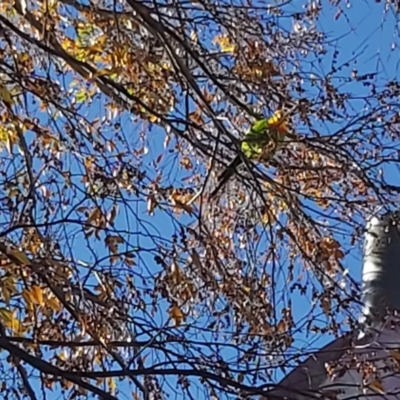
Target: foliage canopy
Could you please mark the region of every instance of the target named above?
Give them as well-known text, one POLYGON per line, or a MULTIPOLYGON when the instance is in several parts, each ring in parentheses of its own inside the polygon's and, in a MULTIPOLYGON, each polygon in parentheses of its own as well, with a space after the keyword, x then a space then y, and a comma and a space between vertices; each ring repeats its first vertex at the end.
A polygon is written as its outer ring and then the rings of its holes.
MULTIPOLYGON (((344 2, 271 2, 243 0, 61 1, 8 0, 0 3, 0 306, 1 390, 10 398, 50 398, 60 391, 65 398, 105 398, 165 399, 174 394, 186 398, 238 398, 264 394, 290 368, 311 350, 310 341, 314 334, 337 335, 354 327, 354 310, 360 287, 347 268, 358 247, 366 214, 377 209, 398 204, 400 187, 388 183, 388 171, 395 171, 399 156, 399 83, 379 70, 357 72, 357 62, 364 50, 358 47, 349 55, 341 48, 344 38, 333 38, 320 26, 324 11, 351 26, 344 2), (219 174, 239 152, 239 139, 259 115, 270 115, 281 106, 290 109, 290 123, 295 133, 290 142, 268 165, 246 162, 215 200, 208 197, 219 174)), ((388 2, 383 12, 395 12, 388 2)))

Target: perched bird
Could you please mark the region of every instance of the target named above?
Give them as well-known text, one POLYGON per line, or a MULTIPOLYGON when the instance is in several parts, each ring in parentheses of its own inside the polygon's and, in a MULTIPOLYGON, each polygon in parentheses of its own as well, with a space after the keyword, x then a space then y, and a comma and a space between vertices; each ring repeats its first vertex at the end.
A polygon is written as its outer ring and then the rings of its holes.
MULTIPOLYGON (((276 152, 282 145, 289 130, 287 123, 287 119, 282 110, 278 110, 268 119, 264 118, 256 121, 246 133, 244 138, 241 142, 241 150, 244 157, 262 162, 268 161, 274 156, 276 152)), ((216 187, 209 196, 214 197, 218 192, 227 182, 235 172, 236 168, 243 163, 243 158, 239 154, 218 178, 218 182, 216 187)))

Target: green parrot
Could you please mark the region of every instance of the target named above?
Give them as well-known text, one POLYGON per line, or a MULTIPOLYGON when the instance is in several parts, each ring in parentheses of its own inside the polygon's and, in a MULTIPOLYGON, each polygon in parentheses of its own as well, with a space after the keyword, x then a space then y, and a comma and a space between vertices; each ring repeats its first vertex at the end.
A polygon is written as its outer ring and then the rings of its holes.
MULTIPOLYGON (((271 159, 279 148, 281 147, 285 138, 288 133, 288 127, 284 116, 282 110, 277 110, 270 119, 266 119, 266 118, 256 121, 246 133, 244 138, 241 142, 241 150, 245 158, 265 162, 271 159)), ((236 168, 244 162, 242 158, 239 154, 217 179, 218 183, 216 187, 209 196, 214 197, 218 192, 222 188, 235 172, 236 168)))

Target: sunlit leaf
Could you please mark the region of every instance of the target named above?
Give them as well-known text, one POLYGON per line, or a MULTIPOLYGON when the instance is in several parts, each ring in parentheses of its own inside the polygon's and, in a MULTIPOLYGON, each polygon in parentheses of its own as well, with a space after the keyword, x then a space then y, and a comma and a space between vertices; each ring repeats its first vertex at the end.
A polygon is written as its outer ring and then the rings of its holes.
POLYGON ((221 50, 221 51, 229 53, 231 53, 235 51, 236 47, 235 43, 233 42, 229 36, 225 35, 219 35, 214 38, 214 43, 218 44, 221 50))
POLYGON ((14 332, 16 333, 20 330, 20 326, 21 324, 19 320, 16 316, 16 311, 12 311, 6 308, 0 307, 0 320, 6 327, 10 329, 14 332))
POLYGON ((168 311, 171 318, 172 319, 173 319, 175 326, 178 326, 182 324, 185 320, 185 316, 184 314, 179 307, 175 304, 170 307, 169 311, 168 311))
POLYGON ((4 84, 0 82, 0 97, 3 102, 3 103, 7 105, 7 107, 11 107, 14 103, 14 101, 10 92, 4 84))
POLYGON ((15 249, 9 248, 7 248, 6 253, 10 259, 18 263, 18 264, 31 265, 31 262, 24 252, 15 249))
POLYGON ((38 286, 37 285, 33 285, 31 289, 32 298, 34 299, 35 303, 42 306, 44 303, 43 293, 42 289, 38 286))

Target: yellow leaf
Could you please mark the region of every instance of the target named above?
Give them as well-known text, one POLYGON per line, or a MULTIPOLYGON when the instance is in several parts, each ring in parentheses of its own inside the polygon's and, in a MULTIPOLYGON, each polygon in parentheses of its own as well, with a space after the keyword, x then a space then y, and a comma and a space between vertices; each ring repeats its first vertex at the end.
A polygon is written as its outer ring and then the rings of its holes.
POLYGON ((1 99, 5 104, 9 109, 13 104, 14 102, 10 92, 8 90, 4 85, 0 83, 0 97, 1 99))
POLYGON ((149 118, 150 122, 154 123, 155 122, 159 119, 158 118, 156 115, 152 114, 150 114, 149 118))
POLYGON ((116 384, 114 379, 113 378, 109 378, 108 381, 109 389, 110 389, 112 393, 114 393, 116 389, 116 384))
POLYGON ((377 379, 373 381, 368 385, 369 388, 378 393, 383 395, 385 394, 385 390, 381 381, 377 379))
POLYGON ((5 308, 1 307, 0 308, 0 318, 2 321, 7 323, 13 320, 13 312, 5 308))
POLYGON ((18 250, 7 248, 6 253, 7 256, 13 261, 18 263, 19 264, 31 265, 31 262, 27 256, 22 252, 18 250))
POLYGON ((11 154, 12 148, 13 146, 16 141, 16 137, 15 132, 11 129, 7 127, 1 127, 0 130, 0 144, 5 146, 8 152, 11 154))
POLYGON ((235 52, 236 46, 227 35, 218 35, 212 42, 218 44, 222 52, 226 52, 231 53, 235 52))
POLYGON ((179 307, 175 304, 176 305, 171 306, 169 310, 169 314, 172 319, 174 320, 175 326, 177 326, 181 324, 185 319, 185 316, 179 307))
POLYGON ((19 331, 20 323, 20 322, 15 316, 15 311, 13 312, 5 308, 1 307, 0 310, 0 319, 3 324, 8 328, 12 329, 14 331, 19 331))
POLYGON ((61 306, 60 303, 57 298, 53 297, 49 299, 46 299, 46 305, 53 310, 57 312, 58 312, 61 310, 61 306))
POLYGON ((273 224, 276 220, 276 218, 274 214, 276 212, 272 209, 269 209, 261 215, 261 221, 263 225, 273 224))
POLYGON ((44 304, 43 297, 43 293, 42 289, 38 286, 37 285, 33 285, 31 289, 31 293, 32 297, 36 304, 38 304, 42 306, 44 304))
POLYGON ((8 287, 6 286, 5 285, 2 289, 2 293, 5 303, 8 305, 10 301, 11 295, 11 293, 8 287))
POLYGON ((33 310, 34 306, 33 306, 35 301, 34 300, 31 291, 29 291, 26 289, 25 288, 22 292, 22 296, 26 303, 26 308, 30 310, 33 310))

